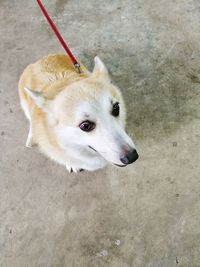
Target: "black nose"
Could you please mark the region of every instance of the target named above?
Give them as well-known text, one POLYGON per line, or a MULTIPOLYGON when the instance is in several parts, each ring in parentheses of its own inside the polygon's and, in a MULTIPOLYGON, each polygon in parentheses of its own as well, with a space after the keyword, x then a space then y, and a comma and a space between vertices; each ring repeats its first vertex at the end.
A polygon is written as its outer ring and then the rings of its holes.
POLYGON ((139 156, 136 150, 133 150, 130 152, 124 157, 120 159, 122 163, 126 165, 129 164, 130 164, 136 161, 137 160, 139 156))

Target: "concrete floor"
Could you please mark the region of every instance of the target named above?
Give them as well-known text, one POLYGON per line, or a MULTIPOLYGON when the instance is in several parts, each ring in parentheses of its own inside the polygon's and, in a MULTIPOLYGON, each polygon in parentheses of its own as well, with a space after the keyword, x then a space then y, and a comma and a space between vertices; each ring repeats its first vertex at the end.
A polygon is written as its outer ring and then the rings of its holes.
POLYGON ((200 0, 117 0, 109 1, 81 0, 68 0, 43 1, 59 28, 77 56, 91 69, 94 55, 98 54, 105 62, 109 69, 114 82, 121 87, 126 101, 128 113, 128 130, 135 139, 141 158, 134 164, 122 169, 110 166, 103 170, 92 173, 68 174, 64 168, 52 162, 35 149, 30 150, 24 147, 28 131, 28 124, 20 108, 17 92, 17 85, 20 74, 27 65, 48 54, 63 51, 42 16, 35 2, 24 0, 12 1, 0 0, 0 104, 1 108, 0 121, 0 267, 7 267, 150 267, 200 267, 200 154, 199 150, 200 132, 200 0))

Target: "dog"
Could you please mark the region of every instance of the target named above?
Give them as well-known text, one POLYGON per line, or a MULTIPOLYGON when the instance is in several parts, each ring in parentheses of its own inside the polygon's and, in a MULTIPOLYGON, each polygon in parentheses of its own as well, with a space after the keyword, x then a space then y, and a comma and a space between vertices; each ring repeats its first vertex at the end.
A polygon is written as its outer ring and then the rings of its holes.
POLYGON ((28 66, 24 71, 19 80, 19 94, 21 106, 30 124, 29 132, 26 144, 27 148, 37 145, 43 153, 53 160, 60 164, 64 165, 69 172, 78 172, 82 170, 93 171, 105 167, 109 162, 117 166, 123 167, 134 162, 139 158, 134 143, 125 131, 126 112, 124 102, 120 90, 112 83, 107 69, 99 57, 96 56, 94 60, 94 68, 91 73, 81 64, 82 73, 77 73, 67 56, 63 55, 53 54, 45 57, 35 63, 28 66))

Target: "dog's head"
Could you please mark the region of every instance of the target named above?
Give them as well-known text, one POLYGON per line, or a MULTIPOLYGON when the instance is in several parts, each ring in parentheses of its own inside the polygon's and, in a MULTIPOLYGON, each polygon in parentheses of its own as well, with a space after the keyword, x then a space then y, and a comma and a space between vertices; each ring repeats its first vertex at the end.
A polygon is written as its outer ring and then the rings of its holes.
POLYGON ((70 147, 79 149, 80 153, 82 149, 88 149, 88 153, 92 150, 99 154, 109 162, 121 166, 125 166, 137 160, 138 156, 133 142, 124 130, 125 126, 126 114, 125 107, 122 96, 118 88, 112 84, 105 66, 101 60, 97 57, 95 57, 95 64, 93 72, 89 76, 88 78, 82 79, 71 84, 63 90, 51 101, 45 101, 41 95, 34 98, 39 105, 45 109, 49 116, 49 120, 53 127, 61 146, 66 150, 70 147))

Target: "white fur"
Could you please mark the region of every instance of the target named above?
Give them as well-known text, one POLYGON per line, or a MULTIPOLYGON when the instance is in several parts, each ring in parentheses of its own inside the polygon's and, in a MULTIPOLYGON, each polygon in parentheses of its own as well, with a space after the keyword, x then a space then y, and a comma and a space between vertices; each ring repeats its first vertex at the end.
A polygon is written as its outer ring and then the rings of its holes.
POLYGON ((27 104, 28 103, 22 100, 21 101, 21 106, 25 114, 25 115, 29 121, 29 131, 26 143, 26 147, 28 148, 32 148, 35 144, 33 139, 32 128, 31 116, 29 108, 27 104))

